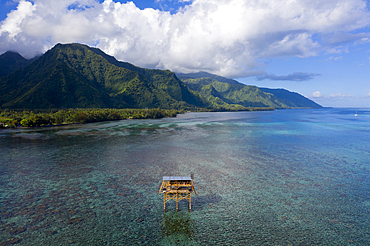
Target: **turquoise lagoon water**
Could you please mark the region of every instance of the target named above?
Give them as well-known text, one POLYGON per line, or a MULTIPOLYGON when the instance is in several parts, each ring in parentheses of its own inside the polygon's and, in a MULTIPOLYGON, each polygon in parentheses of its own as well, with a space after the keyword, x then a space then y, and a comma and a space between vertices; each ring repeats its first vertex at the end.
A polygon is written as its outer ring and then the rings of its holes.
POLYGON ((321 109, 317 110, 282 110, 267 112, 207 113, 187 113, 174 118, 155 120, 131 120, 97 123, 64 127, 0 130, 0 245, 215 245, 370 245, 370 110, 357 109, 358 117, 354 116, 356 109, 321 109), (157 193, 163 176, 188 176, 192 171, 195 176, 194 180, 197 196, 193 195, 191 212, 187 211, 188 203, 182 200, 176 213, 174 201, 168 203, 167 212, 163 212, 163 196, 157 193))

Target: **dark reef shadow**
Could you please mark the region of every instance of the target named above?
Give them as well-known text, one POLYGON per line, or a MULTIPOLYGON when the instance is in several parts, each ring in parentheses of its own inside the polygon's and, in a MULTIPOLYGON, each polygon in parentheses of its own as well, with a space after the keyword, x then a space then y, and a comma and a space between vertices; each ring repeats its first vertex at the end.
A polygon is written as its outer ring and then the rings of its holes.
POLYGON ((167 237, 176 235, 177 236, 184 236, 189 239, 192 238, 194 226, 194 223, 191 217, 191 213, 183 211, 178 212, 174 211, 170 211, 163 214, 163 219, 161 225, 161 229, 163 237, 167 237))

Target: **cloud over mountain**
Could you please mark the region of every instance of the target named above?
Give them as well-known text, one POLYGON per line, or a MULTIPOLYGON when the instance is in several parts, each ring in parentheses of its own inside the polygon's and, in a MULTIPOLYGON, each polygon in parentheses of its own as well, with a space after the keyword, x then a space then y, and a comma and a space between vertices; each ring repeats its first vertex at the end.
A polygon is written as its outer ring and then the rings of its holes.
POLYGON ((280 80, 299 81, 305 81, 313 79, 316 76, 320 76, 320 74, 312 73, 305 73, 297 72, 292 74, 280 76, 272 74, 266 74, 262 76, 257 77, 257 80, 263 80, 267 79, 272 80, 280 80))
POLYGON ((77 42, 95 46, 121 60, 127 61, 143 67, 169 69, 178 72, 196 72, 200 70, 231 77, 241 77, 260 72, 264 65, 261 60, 276 57, 305 57, 314 56, 324 50, 332 49, 349 41, 359 40, 369 36, 364 34, 352 34, 352 32, 368 26, 370 17, 365 0, 330 0, 314 1, 298 0, 294 1, 278 0, 195 0, 173 14, 149 8, 141 10, 132 2, 122 3, 106 0, 101 3, 94 0, 36 0, 32 1, 20 0, 17 9, 8 14, 7 19, 0 23, 0 52, 15 50, 28 57, 32 57, 36 52, 44 52, 58 42, 62 43, 77 42))

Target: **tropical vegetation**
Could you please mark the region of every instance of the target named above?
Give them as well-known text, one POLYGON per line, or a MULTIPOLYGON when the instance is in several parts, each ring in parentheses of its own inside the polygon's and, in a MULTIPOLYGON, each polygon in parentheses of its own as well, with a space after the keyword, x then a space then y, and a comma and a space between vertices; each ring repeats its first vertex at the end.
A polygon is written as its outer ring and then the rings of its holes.
POLYGON ((12 127, 21 126, 25 127, 42 126, 49 126, 65 124, 88 123, 94 122, 109 121, 129 119, 156 119, 166 117, 175 117, 179 113, 185 112, 181 110, 156 108, 148 109, 106 109, 74 109, 52 110, 40 110, 36 111, 22 110, 10 110, 6 109, 0 111, 0 127, 12 127))
POLYGON ((0 98, 0 108, 44 109, 61 108, 161 108, 167 109, 194 106, 202 107, 208 105, 193 92, 169 70, 157 70, 140 68, 128 63, 118 61, 113 57, 107 55, 98 49, 79 44, 59 44, 50 50, 30 64, 6 76, 0 77, 0 90, 2 94, 0 98))
POLYGON ((240 106, 247 107, 262 107, 285 108, 321 108, 321 106, 305 97, 296 93, 281 89, 277 89, 259 88, 255 86, 249 86, 227 78, 203 72, 198 73, 188 74, 178 74, 178 77, 192 90, 197 92, 208 102, 214 107, 224 106, 229 107, 232 105, 236 107, 240 106))

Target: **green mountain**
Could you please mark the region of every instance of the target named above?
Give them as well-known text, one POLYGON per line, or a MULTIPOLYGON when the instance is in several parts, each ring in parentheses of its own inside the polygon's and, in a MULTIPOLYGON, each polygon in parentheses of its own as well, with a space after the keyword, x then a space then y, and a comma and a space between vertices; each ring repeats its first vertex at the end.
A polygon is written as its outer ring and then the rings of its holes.
POLYGON ((238 107, 242 106, 245 107, 261 107, 284 108, 296 108, 300 107, 315 108, 321 108, 321 106, 297 93, 290 92, 282 89, 275 89, 259 88, 255 86, 248 86, 240 83, 234 80, 211 74, 204 72, 198 72, 200 73, 186 74, 176 74, 184 83, 188 85, 190 89, 199 92, 201 96, 205 98, 214 107, 227 107, 231 105, 238 107))
POLYGON ((26 66, 31 63, 34 59, 28 60, 26 59, 19 54, 19 53, 8 51, 0 56, 0 77, 6 76, 7 75, 17 70, 26 66))
POLYGON ((287 90, 283 89, 258 88, 262 91, 266 93, 270 93, 286 103, 288 106, 293 107, 298 107, 317 108, 322 108, 322 106, 307 98, 295 92, 291 92, 287 90))
POLYGON ((32 63, 0 79, 0 89, 2 93, 0 100, 0 107, 7 108, 26 108, 30 109, 55 108, 124 108, 128 107, 135 108, 174 108, 188 106, 205 106, 206 104, 197 94, 193 92, 170 71, 147 69, 140 68, 128 63, 120 62, 98 49, 79 44, 58 44, 32 63))
POLYGON ((13 52, 8 52, 0 56, 1 73, 0 80, 0 108, 32 109, 67 108, 155 108, 160 107, 165 109, 172 108, 197 107, 237 109, 247 107, 266 107, 279 108, 302 107, 322 107, 299 94, 284 90, 270 89, 244 85, 234 80, 203 72, 188 74, 175 74, 168 70, 144 69, 125 62, 121 62, 98 49, 79 44, 57 44, 56 46, 37 59, 28 60, 13 52))

